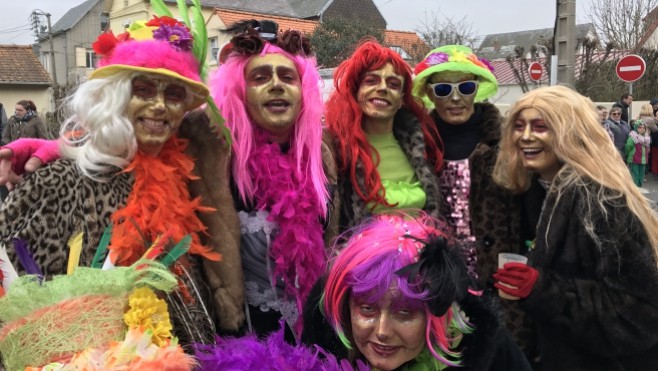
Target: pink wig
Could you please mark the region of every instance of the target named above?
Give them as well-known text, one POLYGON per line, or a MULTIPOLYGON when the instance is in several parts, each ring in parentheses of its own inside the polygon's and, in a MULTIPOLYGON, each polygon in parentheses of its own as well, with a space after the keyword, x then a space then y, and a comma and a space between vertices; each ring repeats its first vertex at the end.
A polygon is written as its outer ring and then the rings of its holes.
MULTIPOLYGON (((265 43, 261 56, 271 53, 282 54, 295 63, 302 82, 302 107, 298 118, 294 125, 294 131, 291 146, 297 165, 296 171, 304 178, 310 178, 322 212, 326 214, 328 194, 326 187, 327 180, 323 168, 321 151, 322 133, 321 119, 323 107, 319 85, 321 80, 318 72, 315 58, 293 55, 270 43, 265 43), (303 163, 309 164, 304 168, 303 163), (308 161, 301 161, 306 157, 308 161)), ((255 186, 248 168, 248 160, 255 149, 254 132, 254 125, 251 121, 245 106, 246 96, 245 68, 252 56, 233 53, 218 69, 210 79, 211 93, 221 112, 233 136, 232 174, 241 198, 245 201, 253 198, 255 186)))
POLYGON ((368 302, 375 303, 383 297, 392 285, 398 289, 403 299, 413 307, 423 308, 427 316, 426 337, 426 346, 438 361, 450 366, 459 365, 459 354, 449 349, 451 340, 446 331, 451 320, 463 332, 471 331, 459 311, 454 309, 454 304, 446 313, 439 317, 432 315, 427 304, 430 294, 423 286, 423 277, 417 278, 409 282, 408 278, 395 273, 401 269, 418 261, 420 252, 425 245, 422 241, 444 235, 439 229, 439 222, 424 215, 416 219, 397 215, 382 215, 355 231, 334 260, 331 266, 320 306, 342 342, 348 349, 352 348, 350 336, 350 320, 347 308, 350 295, 362 298, 368 302))

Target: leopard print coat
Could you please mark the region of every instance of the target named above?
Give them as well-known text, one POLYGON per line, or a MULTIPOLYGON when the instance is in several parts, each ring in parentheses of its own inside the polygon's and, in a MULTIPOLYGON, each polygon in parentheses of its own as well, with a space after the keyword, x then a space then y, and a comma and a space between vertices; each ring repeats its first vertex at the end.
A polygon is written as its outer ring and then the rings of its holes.
MULTIPOLYGON (((523 242, 521 236, 521 198, 512 194, 495 183, 491 177, 498 153, 503 119, 498 109, 490 103, 475 103, 476 109, 481 110, 483 119, 480 128, 480 141, 469 157, 471 184, 469 201, 472 229, 477 241, 477 266, 481 285, 489 290, 494 291, 492 275, 497 271, 498 254, 502 252, 522 253, 523 242)), ((530 359, 536 352, 536 339, 529 320, 516 301, 501 300, 504 319, 515 340, 530 359)))
MULTIPOLYGON (((436 175, 433 168, 427 161, 425 157, 425 144, 420 122, 413 114, 405 109, 400 109, 394 118, 393 133, 400 146, 407 157, 426 195, 426 203, 423 210, 435 218, 439 216, 442 198, 436 175)), ((358 225, 371 215, 368 207, 354 189, 348 174, 338 174, 338 182, 341 207, 339 229, 345 230, 358 225)), ((363 189, 364 179, 363 165, 359 162, 356 170, 357 182, 363 189)))

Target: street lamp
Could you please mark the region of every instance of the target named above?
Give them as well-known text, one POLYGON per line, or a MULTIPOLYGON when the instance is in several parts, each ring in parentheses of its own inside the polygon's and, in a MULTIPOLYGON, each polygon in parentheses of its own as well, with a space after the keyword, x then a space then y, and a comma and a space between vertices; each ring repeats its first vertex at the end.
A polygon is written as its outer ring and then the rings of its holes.
POLYGON ((58 87, 56 71, 54 46, 52 37, 51 18, 50 20, 51 14, 43 11, 39 9, 32 10, 32 15, 34 16, 38 15, 42 15, 46 16, 47 20, 48 31, 50 51, 50 59, 52 71, 53 87, 55 99, 56 101, 58 94, 58 87))

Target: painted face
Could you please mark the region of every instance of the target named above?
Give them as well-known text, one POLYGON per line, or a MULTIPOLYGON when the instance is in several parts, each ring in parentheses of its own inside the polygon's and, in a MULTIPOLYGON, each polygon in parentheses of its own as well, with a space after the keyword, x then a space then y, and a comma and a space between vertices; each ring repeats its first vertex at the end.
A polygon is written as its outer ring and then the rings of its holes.
POLYGON ((555 139, 554 133, 549 126, 544 120, 542 114, 537 110, 533 108, 526 108, 520 112, 513 124, 513 140, 516 145, 522 159, 523 165, 526 169, 537 173, 545 180, 551 180, 555 176, 562 166, 557 156, 553 150, 555 139))
POLYGON ((403 102, 403 95, 404 77, 396 73, 392 64, 388 63, 383 67, 376 70, 367 72, 360 82, 356 97, 363 114, 364 120, 385 121, 383 122, 392 121, 394 116, 401 107, 403 102))
POLYGON ((176 79, 163 77, 155 74, 144 74, 134 78, 132 82, 132 95, 125 114, 133 124, 139 150, 150 155, 157 155, 165 144, 177 131, 186 112, 187 98, 189 93, 184 85, 176 79))
POLYGON ((474 112, 474 101, 477 94, 477 86, 472 94, 468 95, 460 92, 460 89, 470 94, 471 88, 465 85, 460 88, 454 86, 448 97, 436 97, 434 90, 429 84, 444 83, 450 83, 455 84, 468 81, 478 81, 475 75, 462 72, 450 71, 445 71, 434 74, 428 79, 428 84, 426 88, 426 93, 429 98, 435 105, 435 110, 439 116, 445 123, 453 125, 465 124, 474 112))
POLYGON ((350 297, 349 302, 352 332, 356 346, 372 367, 382 371, 393 370, 405 363, 417 357, 424 348, 425 344, 424 336, 427 320, 425 312, 419 304, 405 303, 403 299, 395 289, 390 289, 382 299, 373 304, 359 298, 350 297))
POLYGON ((299 115, 301 109, 302 99, 301 79, 293 61, 285 56, 278 54, 267 54, 263 56, 253 56, 245 68, 246 90, 247 110, 252 120, 260 127, 270 132, 283 141, 288 141, 291 130, 299 115))

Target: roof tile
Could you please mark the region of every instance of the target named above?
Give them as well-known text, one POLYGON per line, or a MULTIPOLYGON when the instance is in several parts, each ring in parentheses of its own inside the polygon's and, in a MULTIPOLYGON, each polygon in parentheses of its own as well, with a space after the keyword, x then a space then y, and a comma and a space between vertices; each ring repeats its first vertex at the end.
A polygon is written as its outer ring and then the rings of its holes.
POLYGON ((51 80, 49 75, 46 71, 34 52, 31 46, 27 45, 0 45, 0 83, 14 83, 19 84, 23 83, 38 84, 50 84, 51 80))

